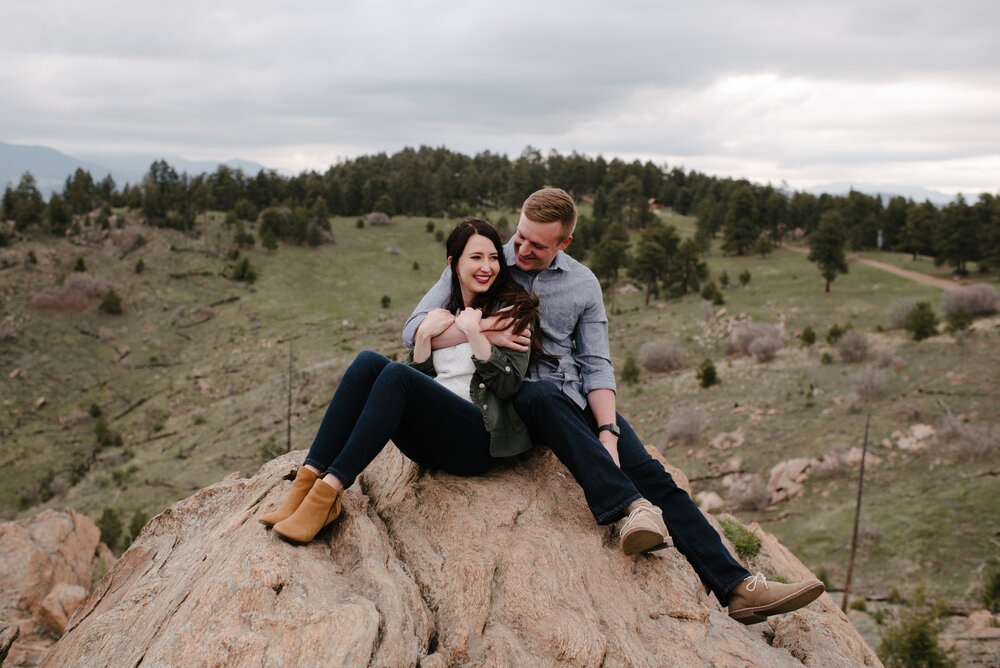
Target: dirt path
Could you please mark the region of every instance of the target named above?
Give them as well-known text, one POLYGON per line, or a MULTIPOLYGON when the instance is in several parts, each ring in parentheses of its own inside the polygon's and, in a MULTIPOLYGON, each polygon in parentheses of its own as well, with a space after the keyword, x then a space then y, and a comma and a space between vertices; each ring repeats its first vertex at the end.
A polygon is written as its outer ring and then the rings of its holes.
MULTIPOLYGON (((949 290, 959 287, 960 283, 927 275, 922 273, 903 269, 890 264, 874 260, 867 259, 858 257, 855 261, 859 263, 881 270, 933 287, 949 290)), ((783 243, 781 247, 800 253, 809 253, 807 248, 792 246, 783 243)))

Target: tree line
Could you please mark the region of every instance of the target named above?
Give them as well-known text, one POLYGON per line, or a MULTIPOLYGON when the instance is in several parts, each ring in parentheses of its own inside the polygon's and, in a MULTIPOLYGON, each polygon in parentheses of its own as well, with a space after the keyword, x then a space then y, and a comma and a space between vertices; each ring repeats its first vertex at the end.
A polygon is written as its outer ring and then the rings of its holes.
MULTIPOLYGON (((180 174, 165 161, 154 162, 141 182, 119 187, 110 175, 97 182, 82 168, 66 178, 63 189, 45 201, 30 172, 4 190, 1 215, 20 231, 34 225, 51 234, 64 235, 78 217, 114 207, 141 211, 148 224, 191 230, 198 215, 210 210, 227 212, 231 220, 262 223, 262 235, 313 244, 330 216, 357 216, 376 211, 392 215, 461 217, 477 211, 516 209, 530 192, 546 185, 559 185, 577 198, 592 202, 592 214, 581 219, 574 245, 576 253, 590 253, 605 266, 615 266, 616 245, 629 230, 651 232, 647 247, 636 247, 636 259, 647 278, 658 272, 672 274, 674 284, 693 286, 699 273, 696 257, 720 234, 724 251, 731 254, 766 253, 781 241, 805 239, 824 225, 835 230, 849 250, 878 248, 932 256, 964 276, 971 261, 983 269, 1000 267, 1000 195, 982 193, 971 205, 962 197, 943 207, 902 197, 883 198, 852 191, 846 196, 785 191, 776 187, 643 162, 551 152, 547 155, 530 146, 514 159, 487 151, 469 156, 442 148, 419 147, 388 154, 366 155, 331 166, 325 172, 307 171, 288 178, 268 169, 251 176, 222 164, 212 173, 180 174), (694 244, 684 244, 661 229, 650 208, 662 206, 698 220, 694 244), (663 255, 676 256, 682 257, 670 270, 663 269, 663 255)), ((613 268, 603 273, 613 279, 613 268)))

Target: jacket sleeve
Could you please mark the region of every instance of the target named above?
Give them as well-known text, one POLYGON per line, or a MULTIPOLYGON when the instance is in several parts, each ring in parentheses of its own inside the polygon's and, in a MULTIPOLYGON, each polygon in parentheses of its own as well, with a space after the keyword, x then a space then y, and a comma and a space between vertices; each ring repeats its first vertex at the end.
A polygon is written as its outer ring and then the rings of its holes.
POLYGON ((491 356, 486 360, 480 360, 473 357, 475 367, 482 380, 498 398, 506 400, 512 397, 520 388, 526 374, 529 360, 529 351, 521 352, 506 348, 499 347, 494 344, 491 348, 491 356))
POLYGON ((422 362, 413 362, 413 350, 411 349, 407 352, 406 364, 430 377, 436 377, 436 371, 433 364, 433 358, 431 357, 422 362))

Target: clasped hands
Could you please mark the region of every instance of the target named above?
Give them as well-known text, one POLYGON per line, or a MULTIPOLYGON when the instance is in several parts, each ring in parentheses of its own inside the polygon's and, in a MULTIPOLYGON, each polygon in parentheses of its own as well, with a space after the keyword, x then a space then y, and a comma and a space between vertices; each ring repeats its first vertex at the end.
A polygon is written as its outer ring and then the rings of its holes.
POLYGON ((514 322, 503 313, 509 310, 508 307, 497 311, 493 316, 483 317, 481 309, 468 308, 461 310, 457 316, 444 309, 434 309, 427 314, 420 326, 420 332, 431 338, 438 336, 454 325, 468 337, 471 332, 482 332, 492 344, 522 352, 527 351, 531 340, 531 332, 527 327, 518 332, 513 332, 514 322))

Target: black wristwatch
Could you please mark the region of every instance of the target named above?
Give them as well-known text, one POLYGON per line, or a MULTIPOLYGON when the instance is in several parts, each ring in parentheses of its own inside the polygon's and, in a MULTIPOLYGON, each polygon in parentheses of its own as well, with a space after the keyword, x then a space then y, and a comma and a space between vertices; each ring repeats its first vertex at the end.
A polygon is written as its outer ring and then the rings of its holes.
POLYGON ((617 424, 613 423, 602 425, 597 430, 598 434, 603 431, 609 431, 617 437, 620 437, 621 431, 617 424))

